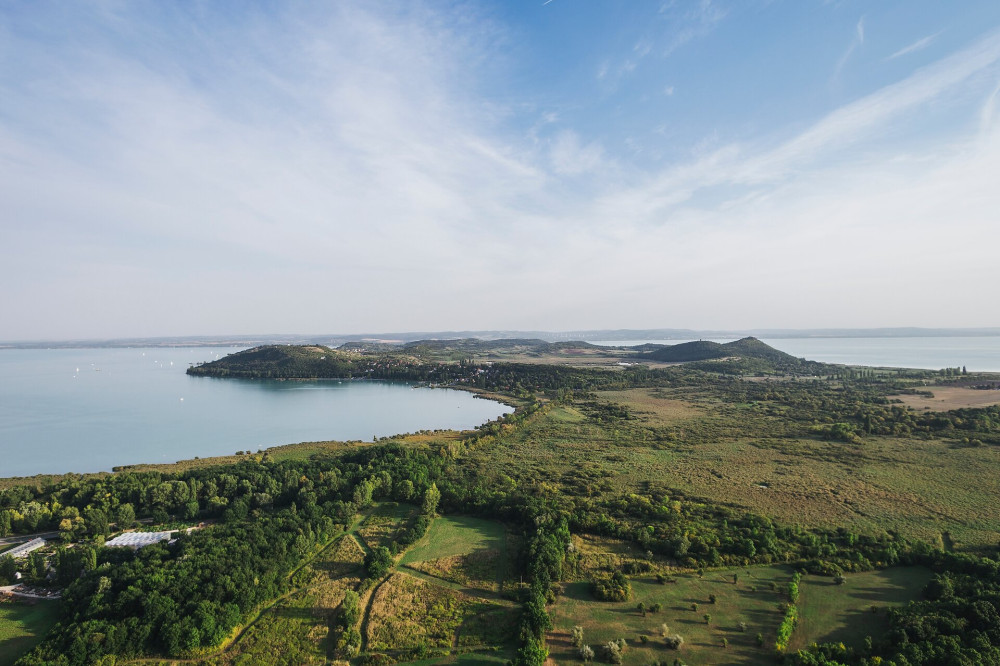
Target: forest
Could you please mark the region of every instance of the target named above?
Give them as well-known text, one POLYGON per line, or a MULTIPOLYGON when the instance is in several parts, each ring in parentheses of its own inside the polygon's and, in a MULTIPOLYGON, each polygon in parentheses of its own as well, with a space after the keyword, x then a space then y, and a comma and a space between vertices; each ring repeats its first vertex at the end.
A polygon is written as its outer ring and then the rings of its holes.
POLYGON ((936 412, 905 407, 899 399, 943 384, 991 380, 919 371, 855 368, 795 362, 769 352, 745 358, 734 355, 660 367, 643 364, 582 367, 566 364, 489 361, 463 356, 469 345, 455 349, 456 361, 432 360, 415 345, 401 351, 282 347, 258 348, 190 369, 189 374, 257 378, 343 377, 403 380, 489 392, 517 406, 514 412, 466 433, 414 433, 349 447, 317 446, 305 454, 269 450, 225 464, 206 459, 192 466, 7 482, 0 487, 0 537, 57 531, 50 547, 17 561, 0 553, 0 585, 21 581, 60 592, 57 623, 16 664, 121 664, 140 660, 269 663, 249 656, 253 641, 281 641, 281 610, 300 599, 313 632, 308 660, 289 648, 287 662, 385 664, 435 657, 447 664, 475 651, 520 666, 541 665, 546 659, 630 663, 928 664, 1000 663, 1000 514, 990 484, 975 495, 948 495, 927 472, 938 468, 942 483, 968 489, 1000 449, 1000 406, 936 412), (927 571, 927 581, 906 604, 875 608, 882 630, 856 639, 795 643, 808 629, 810 607, 871 571, 927 571), (438 585, 442 600, 407 621, 479 631, 475 642, 425 637, 397 647, 379 648, 377 600, 422 584, 438 585), (681 612, 671 605, 673 590, 718 579, 732 585, 691 606, 699 629, 664 619, 662 635, 619 635, 594 646, 584 643, 599 608, 627 610, 641 623, 681 612), (427 537, 444 516, 469 516, 501 527, 509 564, 462 550, 408 565, 411 548, 435 546, 427 537), (172 539, 138 549, 105 547, 105 540, 126 529, 173 531, 172 539), (492 634, 474 624, 472 609, 511 618, 510 631, 492 634), (904 487, 937 502, 932 508, 885 498, 881 489, 904 487), (322 579, 338 590, 335 603, 323 604, 303 597, 322 579), (347 547, 358 551, 342 570, 317 563, 347 547), (759 628, 743 606, 768 595, 759 628), (871 470, 870 480, 856 485, 854 470, 871 470), (740 617, 723 627, 716 618, 731 612, 740 617), (778 582, 748 584, 768 571, 778 582), (796 477, 821 480, 796 487, 796 477))

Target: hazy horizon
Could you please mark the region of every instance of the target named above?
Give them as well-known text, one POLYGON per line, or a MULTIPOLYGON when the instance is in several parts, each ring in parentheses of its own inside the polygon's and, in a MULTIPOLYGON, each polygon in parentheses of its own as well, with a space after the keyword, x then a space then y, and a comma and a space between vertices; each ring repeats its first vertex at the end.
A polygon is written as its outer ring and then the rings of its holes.
POLYGON ((999 326, 982 296, 996 280, 1000 157, 1000 3, 977 0, 960 5, 922 1, 808 3, 695 1, 658 3, 474 2, 216 3, 187 5, 93 1, 69 4, 47 1, 0 5, 0 235, 0 341, 78 340, 236 335, 229 331, 401 331, 494 330, 560 331, 683 328, 703 330, 999 326))

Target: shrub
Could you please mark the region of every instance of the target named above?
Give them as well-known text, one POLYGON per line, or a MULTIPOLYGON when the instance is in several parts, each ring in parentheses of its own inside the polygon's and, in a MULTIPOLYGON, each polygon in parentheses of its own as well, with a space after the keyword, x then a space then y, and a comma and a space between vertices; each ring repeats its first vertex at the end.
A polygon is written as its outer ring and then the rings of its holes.
POLYGON ((593 660, 595 655, 594 650, 588 645, 584 645, 579 648, 579 654, 581 659, 586 662, 589 662, 593 660))
POLYGON ((625 575, 616 571, 610 578, 595 580, 592 585, 593 594, 597 599, 605 601, 626 601, 631 595, 631 585, 625 575))
POLYGON ((681 648, 684 642, 682 636, 677 634, 667 637, 665 637, 664 642, 667 648, 677 650, 681 648))

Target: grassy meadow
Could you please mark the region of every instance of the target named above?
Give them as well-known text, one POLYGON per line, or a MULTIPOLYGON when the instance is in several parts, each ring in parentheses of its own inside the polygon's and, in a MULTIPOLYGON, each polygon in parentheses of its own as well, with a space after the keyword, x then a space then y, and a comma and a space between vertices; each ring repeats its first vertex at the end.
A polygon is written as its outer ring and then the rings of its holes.
POLYGON ((19 601, 0 602, 0 665, 12 664, 20 657, 36 645, 55 623, 58 618, 58 603, 50 601, 34 603, 19 601))
POLYGON ((799 622, 789 647, 793 651, 815 643, 840 642, 853 647, 861 647, 866 636, 877 638, 882 635, 888 626, 887 609, 919 599, 921 590, 931 578, 931 571, 920 567, 899 567, 849 575, 845 584, 837 585, 828 577, 805 575, 800 582, 799 622))
POLYGON ((1000 447, 959 447, 954 440, 907 437, 867 436, 859 445, 811 436, 764 405, 725 403, 702 387, 670 389, 637 389, 599 392, 597 400, 556 405, 489 450, 474 451, 467 457, 476 474, 498 484, 538 483, 550 493, 605 499, 654 487, 751 511, 786 523, 814 527, 845 527, 867 534, 889 529, 938 545, 946 532, 957 549, 995 543, 1000 536, 1000 477, 993 472, 1000 463, 1000 447), (594 406, 609 405, 626 409, 629 418, 603 419, 594 406))

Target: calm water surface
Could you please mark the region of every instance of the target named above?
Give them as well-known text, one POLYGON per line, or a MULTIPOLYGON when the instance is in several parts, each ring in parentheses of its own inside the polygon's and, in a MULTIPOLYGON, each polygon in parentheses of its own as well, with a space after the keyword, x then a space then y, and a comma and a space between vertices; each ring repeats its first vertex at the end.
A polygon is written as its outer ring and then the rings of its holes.
POLYGON ((434 428, 469 429, 513 410, 498 402, 478 399, 468 392, 443 389, 412 389, 408 384, 384 382, 288 381, 221 379, 186 376, 189 363, 212 360, 237 350, 231 348, 149 349, 0 350, 0 477, 69 472, 93 472, 127 464, 169 462, 197 456, 205 457, 304 441, 357 440, 434 428))
MULTIPOLYGON (((1000 372, 1000 337, 921 337, 871 338, 767 338, 762 341, 776 348, 800 358, 823 362, 855 365, 933 369, 966 366, 969 371, 1000 372)), ((595 344, 613 346, 633 346, 646 343, 665 344, 677 344, 691 340, 631 340, 627 341, 591 341, 595 344)), ((733 339, 712 339, 717 342, 729 342, 733 339)))

